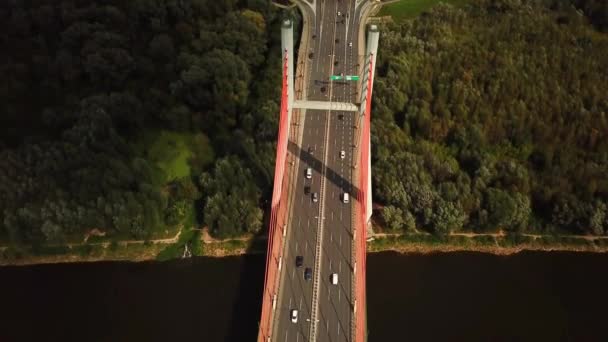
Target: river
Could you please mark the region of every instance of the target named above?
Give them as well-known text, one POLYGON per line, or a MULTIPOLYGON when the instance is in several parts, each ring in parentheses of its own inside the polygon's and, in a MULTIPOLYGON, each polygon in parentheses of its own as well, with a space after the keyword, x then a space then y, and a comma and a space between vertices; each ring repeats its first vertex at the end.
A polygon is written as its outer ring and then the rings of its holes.
MULTIPOLYGON (((453 253, 422 255, 403 255, 388 252, 369 255, 367 267, 368 283, 368 341, 607 341, 608 277, 607 272, 608 254, 550 253, 527 252, 507 257, 476 253, 453 253)), ((264 269, 264 256, 213 258, 199 258, 161 263, 153 262, 137 263, 115 262, 5 267, 0 268, 0 341, 254 341, 256 336, 264 269)))

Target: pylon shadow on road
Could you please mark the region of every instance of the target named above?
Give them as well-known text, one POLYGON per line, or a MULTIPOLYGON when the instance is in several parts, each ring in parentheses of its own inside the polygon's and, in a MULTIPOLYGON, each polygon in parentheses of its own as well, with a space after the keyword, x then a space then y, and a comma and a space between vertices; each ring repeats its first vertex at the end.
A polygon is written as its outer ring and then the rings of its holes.
POLYGON ((324 164, 318 158, 297 146, 294 142, 290 141, 288 143, 288 151, 296 156, 310 167, 321 174, 325 171, 326 179, 339 187, 344 192, 348 192, 354 200, 360 198, 359 193, 359 188, 343 177, 335 171, 324 164))

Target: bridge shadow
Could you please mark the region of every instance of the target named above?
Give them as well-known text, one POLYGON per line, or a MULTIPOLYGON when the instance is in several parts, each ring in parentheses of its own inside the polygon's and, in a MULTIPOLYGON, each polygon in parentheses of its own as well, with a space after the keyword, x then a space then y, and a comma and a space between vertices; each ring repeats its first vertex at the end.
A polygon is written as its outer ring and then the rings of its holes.
MULTIPOLYGON (((255 341, 257 338, 261 313, 265 272, 267 241, 266 235, 270 218, 270 211, 265 211, 263 227, 266 227, 256 234, 253 240, 247 248, 245 254, 236 258, 241 258, 239 281, 236 298, 232 304, 232 316, 228 328, 225 341, 232 342, 255 341)), ((217 289, 217 296, 224 296, 221 289, 217 289)))
MULTIPOLYGON (((360 197, 360 192, 359 188, 334 170, 322 163, 322 161, 317 158, 312 154, 305 150, 299 147, 294 142, 290 141, 288 143, 288 150, 311 168, 320 173, 325 172, 326 178, 332 183, 342 190, 342 192, 348 192, 353 200, 358 200, 360 197)), ((353 171, 359 172, 358 168, 353 171)), ((303 175, 295 175, 298 176, 305 176, 303 175)))

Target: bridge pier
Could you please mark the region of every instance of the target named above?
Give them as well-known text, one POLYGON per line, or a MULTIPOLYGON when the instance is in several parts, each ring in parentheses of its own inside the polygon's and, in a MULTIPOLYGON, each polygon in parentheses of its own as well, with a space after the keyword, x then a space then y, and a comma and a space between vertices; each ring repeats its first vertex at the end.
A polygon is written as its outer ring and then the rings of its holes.
POLYGON ((293 53, 294 49, 293 38, 293 23, 288 19, 283 21, 281 29, 281 43, 283 54, 287 54, 288 63, 287 70, 287 93, 288 102, 287 100, 288 114, 288 122, 287 127, 290 127, 292 114, 293 104, 295 99, 294 94, 294 64, 293 53))
MULTIPOLYGON (((370 62, 372 64, 371 73, 371 83, 368 79, 370 76, 368 72, 364 72, 361 95, 361 104, 359 112, 361 116, 365 116, 366 109, 368 104, 368 100, 371 101, 371 98, 368 99, 368 93, 371 95, 371 88, 369 92, 367 88, 373 86, 373 84, 375 73, 376 59, 379 40, 379 31, 377 25, 370 25, 368 31, 367 36, 365 60, 366 62, 364 70, 368 70, 370 62)), ((366 221, 368 224, 368 233, 371 229, 371 225, 369 225, 372 213, 372 203, 371 158, 370 135, 367 135, 367 142, 362 142, 362 146, 366 146, 368 150, 368 177, 366 193, 366 221)), ((367 122, 364 119, 363 122, 367 122)))

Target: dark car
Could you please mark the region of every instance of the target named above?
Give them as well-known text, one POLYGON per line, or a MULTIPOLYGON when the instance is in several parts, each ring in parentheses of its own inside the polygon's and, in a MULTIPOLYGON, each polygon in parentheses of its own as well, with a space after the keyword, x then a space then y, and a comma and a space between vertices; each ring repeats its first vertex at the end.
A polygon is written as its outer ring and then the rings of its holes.
POLYGON ((307 185, 307 186, 304 187, 304 189, 305 195, 309 195, 311 190, 311 187, 307 185))
POLYGON ((312 269, 308 267, 305 270, 304 275, 304 279, 308 281, 310 281, 312 278, 312 269))
POLYGON ((303 256, 296 256, 296 261, 295 259, 296 264, 296 268, 297 266, 298 268, 303 266, 303 256))

